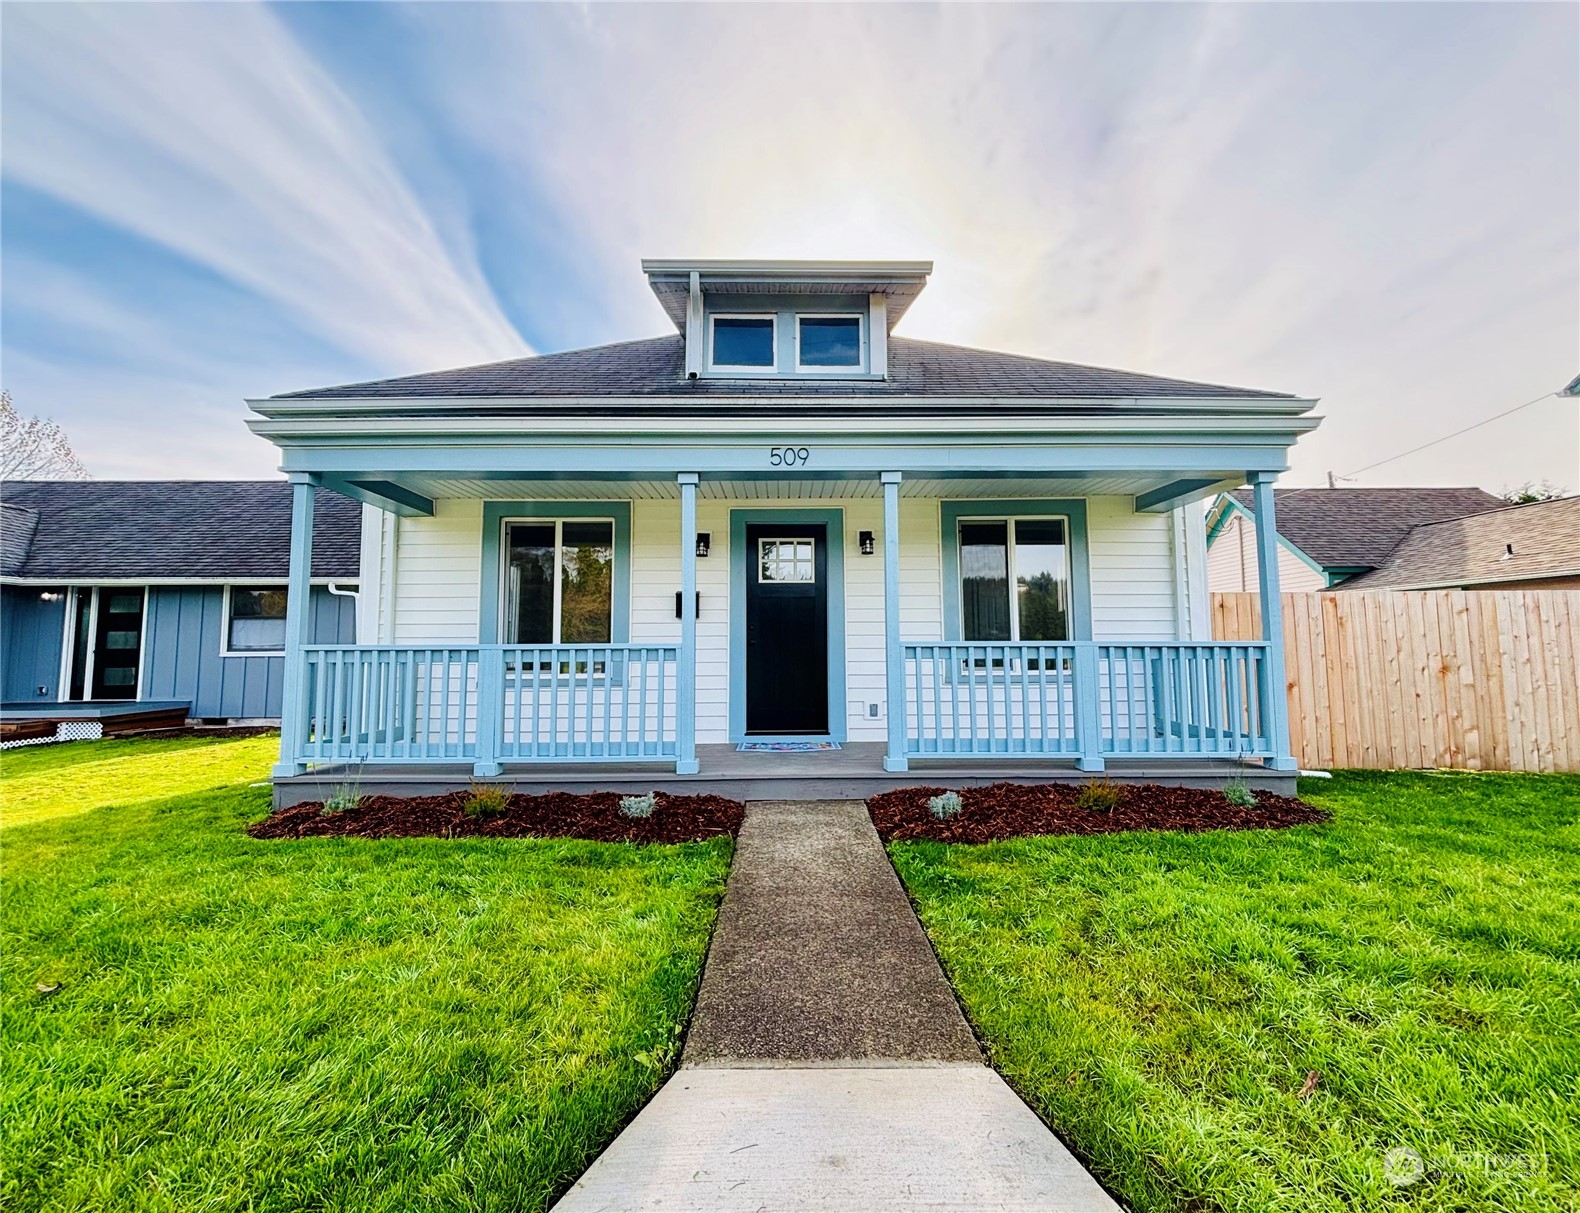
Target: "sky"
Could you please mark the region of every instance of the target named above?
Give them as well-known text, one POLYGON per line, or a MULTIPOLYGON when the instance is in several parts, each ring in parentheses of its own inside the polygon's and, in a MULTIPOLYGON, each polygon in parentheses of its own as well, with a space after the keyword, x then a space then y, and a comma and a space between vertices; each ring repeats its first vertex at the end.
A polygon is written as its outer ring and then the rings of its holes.
MULTIPOLYGON (((641 257, 929 258, 936 274, 898 330, 902 335, 1317 397, 1324 424, 1293 451, 1290 485, 1345 474, 1562 387, 1580 372, 1580 10, 1571 4, 787 6, 372 4, 7 4, 0 19, 0 376, 22 412, 55 418, 97 478, 270 476, 275 449, 245 430, 245 398, 672 332, 639 271, 641 257)), ((1477 484, 1497 491, 1540 480, 1580 491, 1580 399, 1551 397, 1509 418, 1358 476, 1357 484, 1477 484)))

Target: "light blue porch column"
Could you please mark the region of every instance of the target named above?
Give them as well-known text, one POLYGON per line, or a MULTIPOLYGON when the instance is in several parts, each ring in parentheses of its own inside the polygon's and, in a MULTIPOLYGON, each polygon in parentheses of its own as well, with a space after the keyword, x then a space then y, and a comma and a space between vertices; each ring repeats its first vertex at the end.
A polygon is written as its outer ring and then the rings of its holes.
POLYGON ((318 477, 304 473, 291 473, 288 478, 292 486, 292 517, 289 556, 281 719, 281 746, 279 760, 273 769, 274 776, 281 777, 306 773, 306 764, 298 760, 305 739, 307 720, 307 684, 303 646, 308 642, 311 613, 310 597, 315 484, 318 477))
POLYGON ((677 476, 681 497, 681 640, 677 673, 676 774, 698 774, 699 766, 695 754, 696 682, 697 655, 696 632, 696 587, 697 583, 696 548, 696 491, 700 476, 696 473, 682 473, 677 476))
POLYGON ((887 749, 883 764, 885 771, 902 772, 909 769, 905 751, 907 730, 904 657, 901 632, 899 571, 900 549, 899 487, 902 480, 902 472, 891 471, 880 474, 884 497, 884 592, 885 614, 887 749))
POLYGON ((1100 707, 1101 685, 1097 643, 1090 641, 1076 642, 1073 662, 1076 736, 1079 753, 1075 765, 1080 771, 1100 772, 1105 769, 1105 760, 1101 752, 1102 740, 1101 733, 1102 725, 1100 707))
POLYGON ((1268 646, 1264 669, 1262 696, 1273 756, 1266 764, 1274 770, 1293 772, 1298 766, 1290 751, 1288 720, 1288 699, 1281 600, 1278 567, 1278 546, 1273 488, 1277 473, 1253 472, 1247 477, 1253 488, 1262 627, 1262 637, 1268 646))
POLYGON ((502 646, 484 645, 479 649, 475 722, 476 751, 473 772, 476 777, 495 777, 503 772, 498 756, 502 739, 504 684, 504 660, 502 646))

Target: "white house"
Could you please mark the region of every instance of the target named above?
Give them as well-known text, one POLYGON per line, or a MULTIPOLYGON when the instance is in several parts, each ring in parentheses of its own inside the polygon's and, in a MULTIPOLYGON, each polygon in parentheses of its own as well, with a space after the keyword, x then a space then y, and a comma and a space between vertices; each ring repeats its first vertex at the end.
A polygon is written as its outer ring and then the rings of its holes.
MULTIPOLYGON (((1272 517, 1271 486, 1297 436, 1315 427, 1312 400, 909 340, 891 332, 928 281, 931 263, 644 261, 644 272, 678 332, 671 336, 250 401, 253 429, 278 444, 295 483, 299 558, 310 534, 314 484, 365 502, 357 645, 308 645, 300 617, 291 619, 279 799, 304 799, 328 772, 356 763, 366 786, 459 786, 475 776, 535 785, 760 786, 760 778, 818 777, 836 795, 904 782, 1111 771, 1121 777, 1210 778, 1247 761, 1290 782, 1280 636, 1244 645, 1211 642, 1200 504, 1215 492, 1252 482, 1262 517, 1272 517)), ((1277 594, 1277 560, 1262 543, 1262 593, 1277 594)))

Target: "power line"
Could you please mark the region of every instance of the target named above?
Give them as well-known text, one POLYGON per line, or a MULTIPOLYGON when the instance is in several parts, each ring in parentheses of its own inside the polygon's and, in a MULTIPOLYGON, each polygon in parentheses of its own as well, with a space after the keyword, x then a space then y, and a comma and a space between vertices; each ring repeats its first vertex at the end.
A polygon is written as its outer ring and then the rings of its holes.
POLYGON ((1547 392, 1522 404, 1484 419, 1451 433, 1348 473, 1340 479, 1346 479, 1414 454, 1467 433, 1560 394, 1556 392, 1547 392))

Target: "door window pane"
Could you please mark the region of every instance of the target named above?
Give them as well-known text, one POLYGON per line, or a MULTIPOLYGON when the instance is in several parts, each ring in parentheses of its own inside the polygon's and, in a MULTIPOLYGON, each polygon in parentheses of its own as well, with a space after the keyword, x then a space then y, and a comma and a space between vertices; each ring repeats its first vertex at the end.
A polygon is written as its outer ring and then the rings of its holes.
POLYGON ((562 523, 561 572, 561 643, 609 643, 612 638, 613 528, 610 522, 567 522, 562 523))
POLYGON ((760 582, 790 582, 809 583, 815 581, 814 540, 808 539, 760 539, 759 544, 760 582))
POLYGON ((773 368, 775 364, 774 335, 774 321, 770 318, 748 318, 714 317, 713 322, 713 366, 725 367, 773 368))
POLYGON ((1069 639, 1068 621, 1069 585, 1065 526, 1062 520, 1016 520, 1014 550, 1019 641, 1063 641, 1069 639))
POLYGON ((1004 521, 960 523, 960 563, 963 639, 970 641, 1001 641, 1011 639, 1009 604, 1008 559, 1008 526, 1004 521))
POLYGON ((799 318, 799 361, 802 366, 825 367, 855 367, 860 365, 860 320, 856 317, 820 317, 804 316, 799 318))
POLYGON ((506 643, 553 644, 556 527, 554 523, 537 524, 512 524, 507 529, 506 643))
POLYGON ((228 650, 240 652, 279 652, 285 649, 287 590, 283 587, 252 588, 232 587, 230 591, 230 619, 228 639, 228 650))

